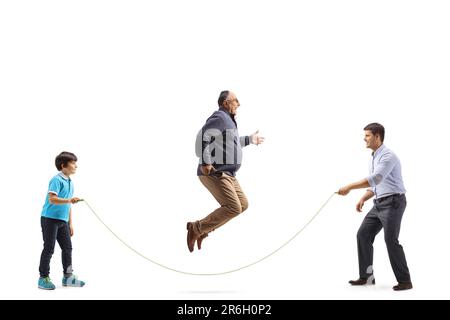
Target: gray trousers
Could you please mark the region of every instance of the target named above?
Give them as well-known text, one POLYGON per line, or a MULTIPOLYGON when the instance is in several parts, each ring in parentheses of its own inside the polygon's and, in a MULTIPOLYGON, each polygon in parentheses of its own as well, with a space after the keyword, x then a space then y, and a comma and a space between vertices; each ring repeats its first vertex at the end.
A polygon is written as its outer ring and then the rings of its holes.
POLYGON ((410 274, 403 249, 398 240, 402 218, 404 212, 407 204, 405 195, 394 195, 383 198, 374 200, 374 206, 369 212, 363 221, 357 234, 357 240, 360 278, 368 278, 373 276, 373 243, 376 235, 384 228, 384 237, 392 269, 398 282, 411 282, 410 274))

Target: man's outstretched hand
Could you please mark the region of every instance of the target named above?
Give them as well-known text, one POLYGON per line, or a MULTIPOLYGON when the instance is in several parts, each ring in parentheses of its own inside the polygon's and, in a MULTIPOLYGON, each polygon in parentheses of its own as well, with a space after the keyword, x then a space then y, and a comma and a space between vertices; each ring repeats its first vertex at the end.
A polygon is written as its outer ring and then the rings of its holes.
POLYGON ((341 187, 337 193, 338 194, 342 196, 346 196, 351 190, 349 186, 343 186, 345 187, 341 187))
POLYGON ((259 130, 258 130, 250 136, 250 142, 257 145, 262 144, 264 142, 265 138, 259 135, 259 130))

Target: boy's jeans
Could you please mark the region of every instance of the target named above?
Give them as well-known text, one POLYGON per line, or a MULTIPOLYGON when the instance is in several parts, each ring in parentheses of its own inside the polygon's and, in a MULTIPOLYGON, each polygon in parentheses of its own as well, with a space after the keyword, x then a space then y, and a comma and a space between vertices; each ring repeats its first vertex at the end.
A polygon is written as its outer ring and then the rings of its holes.
POLYGON ((69 224, 65 221, 43 217, 41 217, 41 223, 44 245, 40 260, 39 272, 41 277, 48 277, 50 272, 50 261, 54 252, 55 242, 57 241, 62 250, 62 261, 64 273, 65 276, 70 276, 72 273, 72 247, 69 224))

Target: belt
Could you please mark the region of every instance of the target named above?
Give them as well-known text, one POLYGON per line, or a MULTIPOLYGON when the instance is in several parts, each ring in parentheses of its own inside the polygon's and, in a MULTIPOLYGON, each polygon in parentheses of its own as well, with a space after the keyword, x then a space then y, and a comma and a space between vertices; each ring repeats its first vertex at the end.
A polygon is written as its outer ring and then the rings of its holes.
POLYGON ((380 198, 374 200, 375 203, 381 203, 389 199, 393 199, 398 198, 404 196, 404 194, 402 193, 397 193, 399 194, 394 194, 380 198))

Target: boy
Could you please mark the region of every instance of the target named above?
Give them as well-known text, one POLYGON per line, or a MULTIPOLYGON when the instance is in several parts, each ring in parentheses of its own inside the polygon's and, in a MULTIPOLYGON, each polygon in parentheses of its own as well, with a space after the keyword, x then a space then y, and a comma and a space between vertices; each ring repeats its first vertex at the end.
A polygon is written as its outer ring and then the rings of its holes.
POLYGON ((59 172, 56 176, 51 179, 45 203, 41 215, 41 224, 44 243, 44 247, 41 255, 39 268, 40 276, 38 283, 38 288, 46 290, 54 290, 55 286, 51 281, 49 277, 50 269, 50 262, 54 249, 56 240, 62 249, 62 260, 64 276, 62 280, 62 285, 72 287, 83 287, 85 283, 72 274, 72 249, 71 236, 73 236, 73 230, 71 209, 71 205, 82 200, 73 196, 74 189, 70 176, 76 173, 77 165, 77 158, 73 153, 67 152, 63 152, 56 157, 55 162, 56 167, 59 172))

